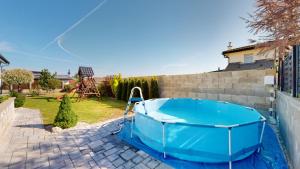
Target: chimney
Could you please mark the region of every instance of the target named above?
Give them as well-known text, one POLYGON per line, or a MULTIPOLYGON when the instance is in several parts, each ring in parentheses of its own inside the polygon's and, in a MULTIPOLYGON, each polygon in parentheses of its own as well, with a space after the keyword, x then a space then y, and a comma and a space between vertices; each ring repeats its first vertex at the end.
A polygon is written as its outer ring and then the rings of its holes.
POLYGON ((232 49, 233 45, 232 47, 232 42, 228 42, 227 50, 228 48, 228 50, 232 49))

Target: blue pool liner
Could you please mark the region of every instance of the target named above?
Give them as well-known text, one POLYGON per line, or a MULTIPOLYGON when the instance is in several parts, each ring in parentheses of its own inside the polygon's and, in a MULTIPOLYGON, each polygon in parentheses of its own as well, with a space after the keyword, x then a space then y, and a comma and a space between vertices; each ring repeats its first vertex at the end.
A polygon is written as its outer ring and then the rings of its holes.
MULTIPOLYGON (((265 131, 264 133, 261 151, 258 153, 256 152, 246 158, 242 160, 233 162, 233 169, 289 169, 285 158, 277 139, 276 135, 273 130, 269 125, 266 125, 265 131)), ((134 134, 132 139, 130 136, 130 123, 126 122, 120 133, 118 133, 118 138, 119 138, 132 146, 149 154, 154 158, 163 162, 177 169, 224 169, 228 168, 228 163, 209 163, 193 162, 182 160, 168 156, 164 158, 162 153, 154 150, 141 142, 141 140, 134 134)))

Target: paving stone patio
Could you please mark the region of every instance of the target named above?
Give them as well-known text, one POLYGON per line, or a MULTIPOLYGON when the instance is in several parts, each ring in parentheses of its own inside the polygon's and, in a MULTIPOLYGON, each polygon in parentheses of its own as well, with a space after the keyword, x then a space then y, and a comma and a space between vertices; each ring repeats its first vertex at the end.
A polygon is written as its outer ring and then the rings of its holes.
MULTIPOLYGON (((24 108, 16 109, 16 116, 9 133, 6 137, 9 137, 9 143, 5 150, 0 155, 0 168, 30 169, 43 168, 59 169, 62 168, 81 168, 85 169, 94 168, 108 169, 112 168, 125 169, 133 168, 140 169, 169 169, 171 167, 153 158, 144 152, 128 145, 121 141, 113 135, 111 135, 111 132, 116 129, 117 121, 108 122, 108 123, 66 130, 60 133, 51 133, 44 129, 39 111, 24 108)), ((0 139, 0 145, 7 145, 2 143, 0 139)))

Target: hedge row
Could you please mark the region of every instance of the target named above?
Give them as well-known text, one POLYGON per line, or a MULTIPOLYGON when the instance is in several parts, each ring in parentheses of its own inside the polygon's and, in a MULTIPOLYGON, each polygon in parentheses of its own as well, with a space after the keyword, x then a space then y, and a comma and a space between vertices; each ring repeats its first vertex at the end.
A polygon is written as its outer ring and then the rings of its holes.
MULTIPOLYGON (((159 98, 159 94, 158 83, 156 78, 152 78, 150 81, 150 86, 149 83, 146 79, 142 79, 134 78, 135 79, 130 78, 128 79, 124 79, 120 81, 118 86, 117 89, 117 99, 120 100, 128 101, 128 99, 130 95, 131 89, 134 87, 140 87, 142 90, 143 95, 144 99, 159 98)), ((136 90, 135 89, 134 97, 139 97, 139 92, 136 90)))

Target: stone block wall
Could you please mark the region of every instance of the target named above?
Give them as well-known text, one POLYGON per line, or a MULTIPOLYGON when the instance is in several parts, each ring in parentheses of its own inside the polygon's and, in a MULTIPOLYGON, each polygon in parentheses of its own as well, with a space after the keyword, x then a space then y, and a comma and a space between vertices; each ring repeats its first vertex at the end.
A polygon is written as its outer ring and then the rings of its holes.
POLYGON ((261 109, 266 109, 270 106, 269 95, 269 87, 264 86, 264 76, 269 75, 275 75, 275 70, 271 69, 265 70, 253 70, 235 71, 213 72, 196 74, 176 75, 168 75, 158 76, 158 80, 161 97, 185 97, 198 98, 227 101, 236 103, 261 109))
MULTIPOLYGON (((14 102, 14 98, 9 98, 9 99, 0 104, 0 138, 1 140, 6 139, 7 133, 7 131, 12 124, 12 123, 14 119, 15 113, 14 102)), ((0 153, 1 151, 1 147, 3 148, 4 146, 0 146, 0 153)))
POLYGON ((291 97, 290 94, 289 94, 282 92, 277 92, 276 105, 276 110, 279 122, 279 130, 284 142, 292 164, 295 169, 300 167, 300 100, 296 98, 291 97))

